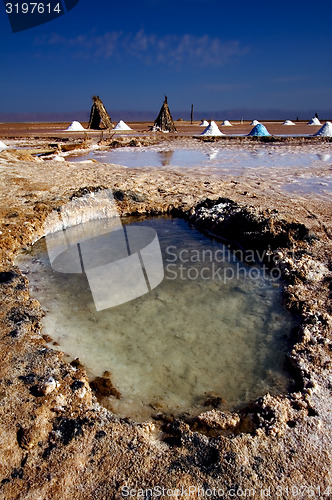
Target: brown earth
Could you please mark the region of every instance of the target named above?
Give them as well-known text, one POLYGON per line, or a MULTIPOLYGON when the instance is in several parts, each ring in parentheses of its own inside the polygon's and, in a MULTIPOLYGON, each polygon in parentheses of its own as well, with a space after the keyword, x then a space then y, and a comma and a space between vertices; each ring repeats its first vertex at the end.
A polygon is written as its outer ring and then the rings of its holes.
MULTIPOLYGON (((129 497, 128 487, 133 488, 132 497, 153 498, 164 487, 163 497, 186 498, 214 498, 262 498, 328 498, 332 496, 331 468, 331 302, 331 202, 328 197, 290 194, 280 189, 278 174, 227 176, 223 178, 188 169, 130 169, 93 162, 89 163, 58 161, 51 155, 36 158, 35 151, 7 150, 0 154, 0 225, 1 237, 0 260, 1 328, 0 349, 2 362, 0 368, 0 499, 113 499, 129 497), (285 283, 285 299, 289 307, 299 315, 299 327, 294 334, 289 360, 297 387, 290 393, 276 398, 266 394, 238 413, 221 412, 216 402, 196 419, 188 420, 168 416, 140 424, 118 417, 100 405, 79 362, 67 363, 62 355, 47 346, 40 324, 43 312, 39 303, 30 298, 27 280, 13 262, 19 251, 43 236, 43 222, 50 212, 68 202, 73 195, 78 196, 97 188, 110 188, 117 192, 118 208, 122 214, 171 212, 183 215, 199 226, 238 241, 246 248, 269 248, 279 259, 285 283), (141 491, 155 488, 151 493, 141 491)), ((53 129, 46 133, 35 130, 39 140, 24 136, 29 130, 0 125, 0 137, 22 137, 22 143, 41 151, 53 152, 74 143, 53 129), (59 139, 55 146, 48 142, 49 133, 59 139)), ((195 139, 168 138, 159 140, 190 144, 195 139)), ((111 382, 101 382, 102 387, 112 387, 111 382)), ((322 141, 322 150, 330 146, 322 141)))
MULTIPOLYGON (((113 135, 115 131, 98 131, 88 130, 85 132, 63 132, 71 123, 0 123, 0 138, 23 137, 29 136, 44 137, 75 138, 82 138, 86 137, 91 138, 100 137, 102 133, 105 138, 110 134, 113 135)), ((269 132, 273 135, 311 135, 318 131, 321 126, 309 126, 303 121, 295 122, 295 126, 283 126, 281 122, 263 121, 269 132)), ((175 125, 178 132, 170 134, 170 137, 199 135, 205 128, 199 126, 200 121, 196 121, 192 124, 187 121, 176 121, 175 125)), ((250 125, 251 121, 246 121, 242 124, 238 121, 232 122, 233 127, 227 127, 221 126, 222 121, 216 121, 221 131, 228 136, 240 134, 248 134, 253 127, 250 125)), ((128 122, 128 125, 132 128, 135 135, 140 134, 147 134, 153 125, 153 122, 128 122)), ((82 121, 82 125, 85 129, 88 124, 82 121)), ((131 135, 131 131, 124 133, 127 135, 131 135)))

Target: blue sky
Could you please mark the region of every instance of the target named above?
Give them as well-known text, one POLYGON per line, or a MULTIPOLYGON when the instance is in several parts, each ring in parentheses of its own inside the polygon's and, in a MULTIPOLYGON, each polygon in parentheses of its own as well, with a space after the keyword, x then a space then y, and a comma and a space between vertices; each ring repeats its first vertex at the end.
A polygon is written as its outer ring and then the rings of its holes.
POLYGON ((0 7, 0 42, 1 46, 0 113, 17 112, 52 112, 85 110, 90 108, 92 94, 100 95, 109 110, 158 111, 165 93, 173 110, 188 110, 193 102, 197 111, 241 109, 278 109, 296 111, 299 115, 307 110, 332 110, 332 31, 331 26, 332 2, 323 0, 317 2, 282 0, 277 2, 241 0, 225 2, 221 0, 134 0, 121 1, 105 0, 80 0, 76 7, 60 18, 35 28, 13 34, 2 3, 0 7))

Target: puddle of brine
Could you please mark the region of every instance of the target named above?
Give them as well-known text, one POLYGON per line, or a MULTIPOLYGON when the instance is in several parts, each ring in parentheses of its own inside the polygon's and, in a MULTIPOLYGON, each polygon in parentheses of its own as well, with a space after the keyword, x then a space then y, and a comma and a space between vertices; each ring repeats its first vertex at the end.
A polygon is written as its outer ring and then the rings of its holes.
POLYGON ((222 409, 235 409, 268 392, 275 394, 286 392, 291 379, 285 369, 285 356, 294 319, 282 304, 282 288, 279 282, 270 278, 261 267, 247 267, 239 261, 221 244, 207 237, 181 219, 171 218, 151 218, 134 222, 129 218, 125 223, 152 227, 157 231, 163 256, 165 276, 161 284, 149 293, 122 305, 96 312, 86 276, 56 273, 50 267, 44 238, 36 243, 29 253, 20 256, 18 264, 30 281, 31 294, 39 300, 46 313, 43 322, 43 333, 49 335, 59 344, 59 348, 73 358, 78 357, 86 368, 90 380, 106 371, 111 372, 112 383, 121 394, 120 399, 110 396, 106 405, 118 415, 141 421, 159 413, 172 414, 196 414, 209 407, 207 401, 217 397, 222 409))
POLYGON ((123 165, 129 168, 154 167, 203 167, 207 170, 220 171, 224 172, 230 170, 232 174, 241 173, 243 169, 252 168, 287 167, 291 168, 312 166, 318 161, 325 161, 320 154, 310 151, 301 151, 293 152, 282 149, 278 150, 274 147, 263 145, 253 149, 218 147, 214 145, 208 147, 192 149, 159 150, 144 148, 140 149, 134 148, 120 148, 107 151, 92 151, 85 155, 68 157, 68 161, 80 161, 94 159, 104 163, 123 165), (237 173, 234 168, 240 169, 237 173))
POLYGON ((318 194, 322 195, 326 194, 329 195, 332 191, 332 176, 318 176, 316 177, 311 177, 307 178, 295 179, 292 182, 282 185, 282 189, 290 193, 307 194, 318 194))

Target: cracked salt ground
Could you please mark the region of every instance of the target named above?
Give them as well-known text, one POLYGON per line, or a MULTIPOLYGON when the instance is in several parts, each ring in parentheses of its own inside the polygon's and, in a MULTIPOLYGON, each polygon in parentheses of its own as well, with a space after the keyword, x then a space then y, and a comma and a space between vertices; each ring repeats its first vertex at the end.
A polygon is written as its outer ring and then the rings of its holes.
POLYGON ((182 413, 197 414, 211 397, 217 398, 222 408, 237 408, 255 398, 268 392, 275 394, 286 392, 291 381, 285 369, 285 356, 294 319, 282 305, 281 287, 278 281, 272 280, 258 266, 248 267, 233 258, 224 246, 208 238, 181 219, 163 218, 151 218, 134 223, 153 227, 158 233, 164 261, 165 277, 162 283, 151 292, 128 303, 106 310, 96 312, 86 278, 82 275, 67 275, 54 272, 50 267, 44 239, 37 242, 29 253, 20 256, 18 264, 29 280, 32 295, 40 301, 45 311, 43 334, 50 335, 71 358, 78 357, 86 368, 90 380, 110 370, 113 385, 122 396, 104 398, 103 403, 119 415, 141 421, 159 413, 182 413))

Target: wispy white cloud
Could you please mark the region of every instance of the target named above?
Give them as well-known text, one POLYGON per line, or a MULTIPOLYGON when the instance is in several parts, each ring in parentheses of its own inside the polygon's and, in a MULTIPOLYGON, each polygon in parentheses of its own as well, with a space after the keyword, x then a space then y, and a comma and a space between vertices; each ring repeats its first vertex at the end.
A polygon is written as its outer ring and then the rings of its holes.
POLYGON ((148 65, 163 64, 174 66, 185 64, 199 66, 221 66, 233 59, 243 56, 249 51, 248 47, 242 46, 238 40, 225 41, 208 35, 198 36, 187 34, 181 35, 167 35, 161 36, 154 34, 147 34, 143 29, 135 33, 125 34, 120 31, 107 32, 101 35, 82 35, 70 38, 54 34, 35 38, 35 44, 39 46, 47 45, 67 47, 73 57, 108 59, 112 57, 133 57, 148 65))

